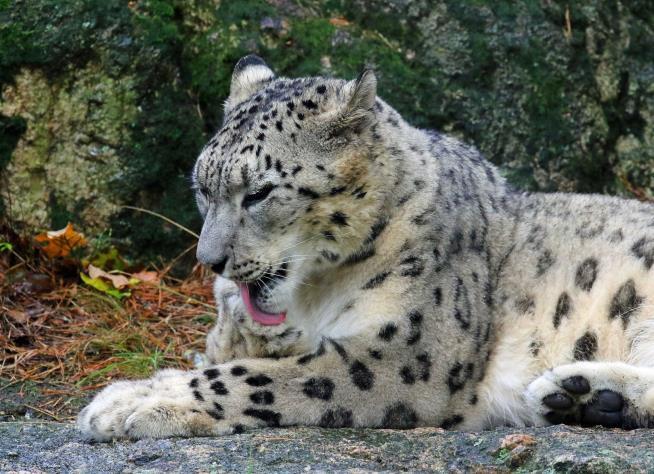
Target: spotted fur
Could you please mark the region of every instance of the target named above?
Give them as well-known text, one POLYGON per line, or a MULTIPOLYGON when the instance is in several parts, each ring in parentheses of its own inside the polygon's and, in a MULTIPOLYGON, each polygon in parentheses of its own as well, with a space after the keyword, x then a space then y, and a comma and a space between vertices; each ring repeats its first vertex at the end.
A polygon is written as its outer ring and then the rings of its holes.
POLYGON ((86 435, 98 439, 228 434, 263 426, 379 427, 407 429, 419 426, 440 426, 447 429, 480 429, 507 424, 519 426, 565 421, 627 427, 651 426, 654 413, 654 225, 652 205, 601 196, 520 193, 511 189, 492 165, 473 148, 443 134, 415 129, 377 95, 375 75, 367 70, 355 81, 320 78, 280 79, 259 57, 247 56, 235 68, 222 127, 203 150, 192 172, 197 201, 204 223, 196 255, 219 274, 214 286, 220 319, 207 340, 206 366, 190 371, 163 370, 149 380, 114 383, 100 393, 80 415, 77 424, 86 435), (269 313, 286 312, 286 320, 278 326, 263 326, 249 317, 234 280, 256 286, 255 305, 269 313))

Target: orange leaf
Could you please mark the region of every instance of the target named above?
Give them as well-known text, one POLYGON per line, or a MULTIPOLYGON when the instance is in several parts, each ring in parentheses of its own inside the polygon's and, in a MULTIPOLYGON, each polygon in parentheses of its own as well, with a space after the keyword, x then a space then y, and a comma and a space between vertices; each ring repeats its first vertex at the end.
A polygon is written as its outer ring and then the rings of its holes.
POLYGON ((69 255, 74 248, 86 246, 87 242, 82 233, 75 231, 72 224, 69 222, 65 228, 57 231, 50 231, 40 234, 35 237, 36 242, 40 245, 41 250, 50 258, 65 257, 69 255))
POLYGON ((351 24, 348 20, 343 17, 334 17, 329 20, 330 24, 340 27, 348 26, 351 24))

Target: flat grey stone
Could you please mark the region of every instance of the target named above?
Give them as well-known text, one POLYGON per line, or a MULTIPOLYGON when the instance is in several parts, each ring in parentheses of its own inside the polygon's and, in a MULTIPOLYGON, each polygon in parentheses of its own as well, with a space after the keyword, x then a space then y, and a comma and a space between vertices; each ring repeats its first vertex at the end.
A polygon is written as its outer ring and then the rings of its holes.
POLYGON ((83 440, 72 424, 48 423, 0 422, 0 472, 78 472, 82 473, 211 472, 374 472, 404 471, 419 472, 511 472, 594 472, 654 472, 654 430, 627 431, 556 426, 544 428, 516 429, 507 428, 478 433, 455 432, 434 428, 427 428, 404 431, 363 429, 334 429, 302 428, 258 430, 238 435, 209 438, 143 440, 135 442, 91 443, 83 440), (525 434, 526 443, 507 443, 507 435, 525 434))

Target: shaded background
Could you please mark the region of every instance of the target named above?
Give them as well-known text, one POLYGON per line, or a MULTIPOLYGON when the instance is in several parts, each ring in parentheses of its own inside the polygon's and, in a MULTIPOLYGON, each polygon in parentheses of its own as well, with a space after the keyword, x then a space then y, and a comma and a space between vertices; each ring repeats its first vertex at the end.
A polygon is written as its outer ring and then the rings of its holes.
POLYGON ((190 228, 199 229, 199 220, 186 178, 201 147, 219 126, 232 68, 238 58, 252 51, 262 56, 281 76, 322 75, 354 78, 364 64, 375 65, 379 79, 379 94, 416 126, 442 130, 475 144, 515 185, 526 190, 595 192, 650 198, 654 195, 654 7, 652 1, 454 0, 326 0, 146 0, 0 0, 0 213, 11 228, 25 234, 64 227, 69 220, 88 235, 104 235, 131 258, 145 260, 176 255, 192 242, 187 235, 162 220, 120 208, 126 203, 157 211, 190 228))

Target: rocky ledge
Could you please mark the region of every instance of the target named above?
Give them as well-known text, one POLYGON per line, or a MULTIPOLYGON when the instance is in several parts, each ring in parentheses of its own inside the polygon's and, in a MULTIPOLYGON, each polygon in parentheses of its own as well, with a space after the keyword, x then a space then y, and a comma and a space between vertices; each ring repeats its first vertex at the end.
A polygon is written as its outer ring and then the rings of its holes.
POLYGON ((210 438, 150 440, 101 444, 83 441, 73 425, 57 423, 0 422, 0 472, 99 472, 106 473, 139 472, 244 472, 373 471, 534 472, 575 472, 594 473, 654 471, 654 430, 623 431, 559 426, 531 429, 502 429, 478 433, 451 432, 431 428, 406 431, 359 429, 332 430, 308 428, 265 430, 230 436, 210 438))

